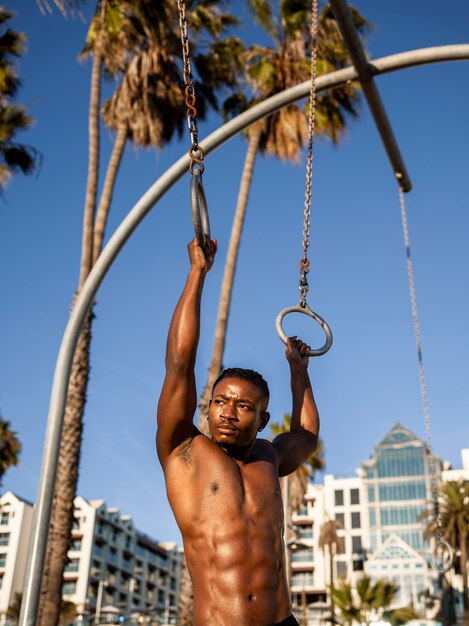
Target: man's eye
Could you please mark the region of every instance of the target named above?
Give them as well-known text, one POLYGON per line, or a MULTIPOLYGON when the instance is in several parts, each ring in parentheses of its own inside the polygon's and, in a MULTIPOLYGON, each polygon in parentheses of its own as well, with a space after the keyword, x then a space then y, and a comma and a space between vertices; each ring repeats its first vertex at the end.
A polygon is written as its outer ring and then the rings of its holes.
POLYGON ((238 406, 244 410, 251 410, 251 406, 249 405, 242 404, 238 406))
POLYGON ((214 402, 216 404, 221 404, 224 402, 220 399, 215 399, 214 402))

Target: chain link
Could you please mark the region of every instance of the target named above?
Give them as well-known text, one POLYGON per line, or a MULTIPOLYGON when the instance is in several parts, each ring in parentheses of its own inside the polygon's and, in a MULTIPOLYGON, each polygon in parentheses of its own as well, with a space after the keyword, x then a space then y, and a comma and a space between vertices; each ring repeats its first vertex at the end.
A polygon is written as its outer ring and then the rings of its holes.
POLYGON ((191 143, 191 147, 189 153, 191 160, 190 167, 190 171, 193 175, 196 166, 202 174, 204 170, 203 160, 204 154, 202 149, 198 144, 198 127, 196 101, 196 97, 194 85, 194 79, 191 69, 190 52, 185 4, 185 0, 178 0, 179 22, 182 49, 183 63, 183 77, 185 88, 185 103, 187 110, 187 122, 191 143))
POLYGON ((307 255, 308 253, 310 230, 311 203, 312 187, 313 159, 313 146, 315 126, 316 84, 317 36, 318 36, 318 0, 312 0, 311 23, 310 31, 311 37, 311 66, 309 103, 310 107, 309 114, 309 135, 307 153, 306 182, 304 208, 303 239, 302 243, 303 255, 300 264, 300 271, 301 277, 299 282, 300 298, 300 306, 306 307, 306 295, 308 291, 308 286, 307 275, 309 271, 310 263, 307 255))
POLYGON ((430 465, 432 495, 434 512, 434 518, 437 526, 436 533, 437 542, 442 539, 442 528, 441 515, 438 497, 438 484, 436 466, 436 460, 433 454, 433 450, 430 423, 429 409, 421 345, 420 327, 417 306, 413 268, 410 246, 410 241, 408 228, 406 208, 403 189, 399 185, 400 206, 406 256, 408 278, 411 302, 412 314, 414 331, 417 350, 420 384, 423 407, 425 426, 430 465))

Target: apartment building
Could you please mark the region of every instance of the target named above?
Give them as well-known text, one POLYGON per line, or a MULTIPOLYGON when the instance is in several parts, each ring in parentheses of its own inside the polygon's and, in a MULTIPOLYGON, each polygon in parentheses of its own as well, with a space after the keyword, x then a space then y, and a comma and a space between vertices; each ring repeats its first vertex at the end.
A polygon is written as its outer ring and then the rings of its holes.
POLYGON ((14 602, 15 594, 22 591, 26 565, 27 551, 27 538, 30 534, 32 523, 33 505, 9 491, 0 497, 0 624, 5 623, 7 608, 14 602))
MULTIPOLYGON (((173 543, 160 543, 136 529, 131 516, 121 514, 118 509, 107 507, 103 500, 88 500, 77 496, 75 503, 73 531, 62 589, 62 597, 76 604, 79 615, 83 617, 99 615, 150 615, 165 623, 176 623, 182 550, 173 543)), ((32 505, 9 492, 0 499, 0 624, 5 620, 7 608, 14 600, 14 593, 22 591, 28 546, 32 523, 32 505)))
POLYGON ((182 554, 175 544, 162 544, 135 529, 131 516, 121 515, 118 509, 107 507, 103 500, 88 501, 78 496, 75 502, 74 524, 68 562, 64 575, 63 596, 77 605, 79 613, 84 615, 116 610, 125 616, 134 613, 151 613, 175 618, 177 613, 180 571, 182 554))

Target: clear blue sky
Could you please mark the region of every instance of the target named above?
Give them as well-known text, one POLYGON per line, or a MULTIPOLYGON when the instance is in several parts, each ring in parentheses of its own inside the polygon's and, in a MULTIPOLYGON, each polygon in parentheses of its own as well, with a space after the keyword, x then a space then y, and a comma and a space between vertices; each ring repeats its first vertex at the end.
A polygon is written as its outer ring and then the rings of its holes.
MULTIPOLYGON (((328 473, 350 476, 397 420, 424 438, 424 428, 396 184, 364 101, 360 119, 351 124, 346 138, 338 149, 325 142, 316 143, 310 256, 312 260, 309 305, 326 318, 334 331, 334 346, 328 355, 311 363, 310 369, 320 410, 328 473)), ((54 366, 77 280, 87 159, 87 118, 90 66, 76 62, 87 27, 78 20, 65 20, 57 13, 43 18, 34 3, 17 3, 14 27, 28 34, 28 51, 20 66, 23 85, 18 100, 27 103, 37 123, 22 138, 44 154, 39 176, 14 179, 0 204, 0 411, 19 433, 23 444, 21 464, 7 473, 3 486, 28 499, 35 500, 54 366)), ((166 500, 163 478, 154 453, 155 409, 162 382, 166 331, 188 267, 186 244, 192 236, 187 177, 168 193, 133 236, 98 292, 79 491, 84 498, 99 498, 133 516, 138 527, 162 541, 180 538, 166 500)), ((459 62, 411 69, 380 77, 377 82, 414 186, 407 200, 435 452, 458 466, 460 450, 469 446, 468 356, 469 172, 469 62, 459 62)), ((298 302, 297 277, 302 229, 305 165, 291 166, 261 157, 257 163, 236 280, 225 363, 258 368, 271 384, 271 414, 277 420, 290 409, 288 370, 273 324, 278 310, 298 302)), ((367 42, 372 58, 421 47, 468 42, 469 5, 463 2, 357 0, 356 5, 375 26, 367 42)), ((237 137, 207 159, 204 179, 214 236, 220 240, 218 262, 206 283, 197 377, 201 388, 210 358, 220 282, 245 151, 245 142, 237 137)), ((112 231, 148 187, 187 149, 188 137, 163 152, 126 150, 107 233, 112 231)), ((290 317, 286 331, 316 340, 311 325, 290 317)), ((202 138, 222 122, 214 116, 199 128, 202 138)), ((103 154, 109 154, 110 134, 103 131, 103 154)))

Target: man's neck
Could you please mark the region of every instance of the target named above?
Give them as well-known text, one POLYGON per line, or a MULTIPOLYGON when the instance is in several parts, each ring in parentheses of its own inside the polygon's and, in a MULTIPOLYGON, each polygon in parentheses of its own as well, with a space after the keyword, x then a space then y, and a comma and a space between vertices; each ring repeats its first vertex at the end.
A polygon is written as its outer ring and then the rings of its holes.
POLYGON ((246 446, 239 446, 223 445, 216 442, 218 447, 222 449, 228 456, 238 463, 245 463, 250 460, 251 455, 256 439, 252 443, 246 446))

